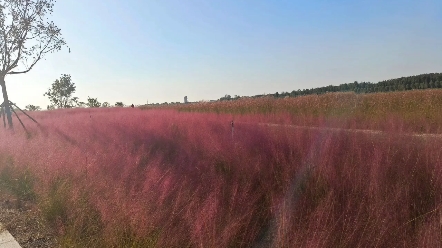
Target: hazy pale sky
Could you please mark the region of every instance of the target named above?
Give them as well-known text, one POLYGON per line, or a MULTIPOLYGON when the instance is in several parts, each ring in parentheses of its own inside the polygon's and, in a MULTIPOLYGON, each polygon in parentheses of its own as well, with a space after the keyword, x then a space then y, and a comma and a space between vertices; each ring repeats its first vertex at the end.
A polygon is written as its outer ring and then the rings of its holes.
POLYGON ((45 60, 40 61, 31 72, 23 75, 7 75, 6 80, 10 99, 23 107, 28 104, 38 105, 45 109, 49 102, 43 95, 54 81, 63 74, 70 74, 77 87, 76 95, 84 102, 89 96, 98 98, 100 102, 107 101, 113 104, 118 100, 128 104, 180 101, 187 95, 190 101, 217 99, 227 94, 244 96, 293 90, 360 81, 375 82, 386 79, 442 71, 442 0, 304 0, 266 0, 157 0, 64 0, 56 2, 51 19, 61 28, 63 36, 71 49, 71 53, 66 49, 54 54, 48 54, 45 60))

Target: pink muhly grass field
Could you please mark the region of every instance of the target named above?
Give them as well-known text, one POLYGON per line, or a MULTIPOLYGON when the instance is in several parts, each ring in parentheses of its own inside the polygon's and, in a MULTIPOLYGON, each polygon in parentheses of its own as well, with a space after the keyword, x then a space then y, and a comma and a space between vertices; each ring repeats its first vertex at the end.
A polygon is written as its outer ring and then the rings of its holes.
MULTIPOLYGON (((15 175, 29 170, 34 179, 33 185, 41 211, 58 232, 63 245, 117 247, 376 247, 441 247, 442 139, 438 137, 403 136, 404 132, 395 130, 400 118, 387 123, 382 134, 348 132, 344 130, 309 129, 261 125, 262 117, 250 115, 241 117, 224 114, 183 113, 170 110, 145 110, 121 108, 103 109, 76 109, 31 113, 40 123, 40 127, 28 120, 24 121, 31 134, 27 136, 16 121, 14 132, 0 130, 1 173, 7 167, 16 170, 15 175), (235 118, 234 133, 232 137, 230 123, 235 118)), ((335 126, 347 127, 336 120, 335 126)))

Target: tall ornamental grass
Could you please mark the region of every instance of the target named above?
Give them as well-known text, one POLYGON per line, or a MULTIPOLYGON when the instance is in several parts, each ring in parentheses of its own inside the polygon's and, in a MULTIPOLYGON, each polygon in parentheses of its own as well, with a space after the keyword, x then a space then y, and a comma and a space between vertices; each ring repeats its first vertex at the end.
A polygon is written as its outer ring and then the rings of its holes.
MULTIPOLYGON (((172 110, 111 109, 78 109, 33 113, 40 125, 24 120, 31 134, 27 134, 17 125, 14 131, 0 130, 0 187, 25 189, 27 200, 37 203, 44 217, 59 235, 60 245, 64 247, 364 247, 441 247, 442 141, 439 137, 407 136, 405 131, 397 131, 397 125, 405 120, 397 116, 383 126, 384 133, 350 132, 344 129, 314 129, 261 125, 263 116, 258 115, 236 116, 233 135, 230 123, 232 114, 183 113, 172 110)), ((345 127, 345 119, 342 124, 335 120, 334 125, 345 127)))

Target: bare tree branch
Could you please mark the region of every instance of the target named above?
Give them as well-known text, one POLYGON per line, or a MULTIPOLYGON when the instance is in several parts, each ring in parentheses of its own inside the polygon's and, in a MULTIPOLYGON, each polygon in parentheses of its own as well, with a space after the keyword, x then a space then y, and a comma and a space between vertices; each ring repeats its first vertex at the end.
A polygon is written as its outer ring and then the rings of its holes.
POLYGON ((27 73, 48 53, 60 50, 66 44, 61 35, 60 29, 52 22, 47 22, 45 17, 52 13, 55 0, 0 0, 0 37, 0 54, 0 64, 0 75, 27 73))
MULTIPOLYGON (((6 87, 5 78, 6 74, 19 74, 29 72, 47 53, 60 50, 66 43, 61 36, 60 29, 52 22, 47 21, 47 16, 52 14, 55 0, 0 0, 0 84, 4 100, 7 104, 9 100, 6 87)), ((9 127, 13 128, 12 117, 9 105, 5 105, 5 110, 8 120, 9 127)))
MULTIPOLYGON (((41 58, 44 53, 48 52, 50 51, 45 51, 47 47, 50 43, 51 39, 46 45, 40 52, 38 56, 27 70, 23 71, 15 72, 16 71, 11 71, 6 74, 12 74, 10 75, 16 74, 20 74, 29 72, 34 66, 41 58)), ((11 69, 14 68, 13 66, 11 69)))

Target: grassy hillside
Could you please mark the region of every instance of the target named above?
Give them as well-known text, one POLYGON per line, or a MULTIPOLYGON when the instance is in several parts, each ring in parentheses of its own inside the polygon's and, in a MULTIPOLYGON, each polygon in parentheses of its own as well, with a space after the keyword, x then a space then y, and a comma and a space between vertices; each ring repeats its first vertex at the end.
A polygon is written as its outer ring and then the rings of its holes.
POLYGON ((57 232, 62 247, 355 247, 395 247, 440 247, 442 238, 440 226, 442 186, 442 139, 438 137, 406 136, 411 132, 441 132, 441 121, 437 111, 442 101, 440 90, 366 95, 341 94, 277 100, 269 99, 177 106, 172 109, 75 109, 34 113, 41 126, 25 121, 31 134, 27 135, 17 126, 15 132, 0 129, 0 185, 37 204, 45 217, 57 232), (267 121, 318 126, 314 129, 259 125, 267 121), (345 130, 352 128, 381 128, 385 133, 358 133, 345 130), (343 126, 343 130, 323 129, 330 126, 343 126), (233 134, 230 125, 233 116, 235 123, 233 134))
POLYGON ((248 116, 259 117, 264 122, 314 126, 326 125, 336 127, 384 130, 392 130, 410 132, 442 133, 442 89, 423 90, 369 94, 341 93, 333 93, 281 99, 277 98, 251 98, 232 101, 209 102, 169 105, 158 107, 150 106, 143 109, 173 109, 183 112, 216 113, 228 114, 244 119, 248 116))

